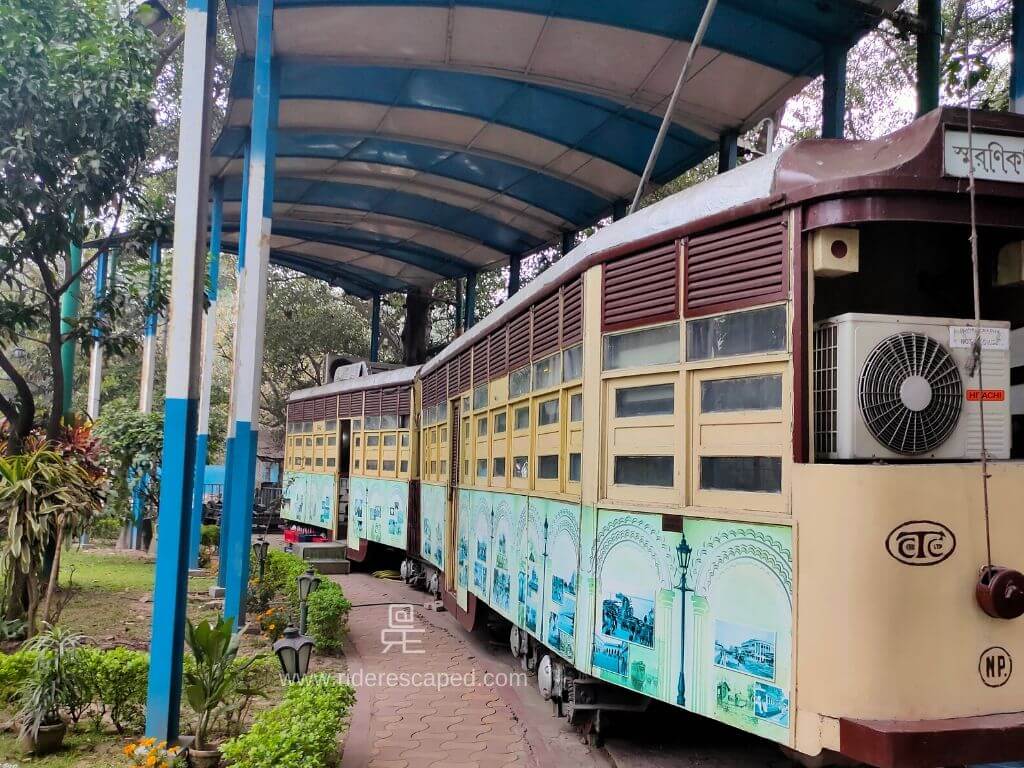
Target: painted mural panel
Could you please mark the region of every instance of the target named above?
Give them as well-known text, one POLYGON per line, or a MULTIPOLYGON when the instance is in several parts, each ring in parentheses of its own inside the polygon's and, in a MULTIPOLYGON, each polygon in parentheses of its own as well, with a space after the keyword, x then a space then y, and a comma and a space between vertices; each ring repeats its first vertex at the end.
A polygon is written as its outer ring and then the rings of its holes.
POLYGON ((516 580, 517 608, 516 623, 540 640, 542 633, 543 602, 545 574, 544 522, 546 518, 543 499, 529 498, 527 505, 527 515, 526 524, 519 528, 519 565, 516 580))
POLYGON ((485 602, 489 602, 489 591, 492 555, 491 543, 492 533, 492 494, 485 491, 472 491, 471 496, 471 526, 469 544, 470 548, 469 591, 476 595, 485 602))
POLYGON ((457 563, 456 594, 458 606, 464 610, 468 608, 468 598, 470 578, 471 552, 470 548, 472 511, 472 492, 465 489, 459 489, 457 500, 457 563))
POLYGON ((684 530, 692 552, 687 581, 691 592, 687 607, 688 664, 687 669, 687 707, 772 740, 790 742, 790 711, 792 635, 792 532, 789 527, 735 523, 703 519, 687 519, 684 530))
POLYGON ((520 559, 520 532, 525 529, 528 509, 526 497, 515 494, 492 493, 493 524, 492 545, 493 561, 491 573, 490 606, 507 619, 515 621, 518 614, 516 584, 520 559))
POLYGON ((447 493, 447 486, 422 483, 420 487, 420 496, 421 556, 426 560, 442 570, 444 569, 445 530, 447 493))
POLYGON ((285 500, 281 514, 283 518, 304 525, 311 525, 332 530, 334 526, 334 501, 337 493, 335 476, 332 474, 293 472, 286 473, 283 495, 285 500))
POLYGON ((580 545, 579 576, 577 581, 576 622, 574 666, 585 673, 592 674, 591 665, 593 650, 596 595, 595 548, 597 525, 597 512, 595 508, 585 506, 581 508, 580 523, 580 545))
POLYGON ((353 477, 351 483, 351 496, 350 537, 353 541, 358 537, 400 549, 405 549, 407 541, 408 501, 409 487, 406 481, 353 477))
MULTIPOLYGON (((780 742, 790 743, 790 708, 792 631, 792 576, 791 531, 788 527, 686 518, 682 533, 662 531, 661 516, 599 510, 593 560, 595 599, 590 674, 780 742)), ((585 551, 581 571, 589 566, 585 551)))
POLYGON ((562 501, 536 499, 536 507, 543 510, 546 536, 546 560, 545 565, 543 627, 542 636, 546 645, 569 661, 574 661, 578 594, 580 537, 580 505, 562 501))

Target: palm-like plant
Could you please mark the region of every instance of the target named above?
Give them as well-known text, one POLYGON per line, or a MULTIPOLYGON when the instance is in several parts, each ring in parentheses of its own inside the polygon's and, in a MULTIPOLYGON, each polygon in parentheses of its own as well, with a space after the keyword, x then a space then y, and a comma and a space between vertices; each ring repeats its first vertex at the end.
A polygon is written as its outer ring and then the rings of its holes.
MULTIPOLYGON (((185 682, 184 693, 197 718, 195 729, 195 750, 208 749, 211 728, 223 709, 235 692, 234 687, 240 669, 234 666, 239 646, 239 634, 233 633, 232 620, 219 617, 216 623, 212 624, 205 620, 195 625, 188 621, 186 629, 186 640, 195 660, 195 665, 186 666, 184 673, 185 682)), ((256 660, 250 659, 243 665, 242 670, 256 660)))
POLYGON ((68 686, 72 684, 72 677, 68 674, 73 655, 85 640, 81 634, 54 626, 47 625, 45 629, 26 643, 24 649, 38 653, 32 674, 25 683, 21 695, 21 708, 19 714, 22 735, 36 740, 40 727, 62 723, 60 714, 63 702, 69 694, 68 686))

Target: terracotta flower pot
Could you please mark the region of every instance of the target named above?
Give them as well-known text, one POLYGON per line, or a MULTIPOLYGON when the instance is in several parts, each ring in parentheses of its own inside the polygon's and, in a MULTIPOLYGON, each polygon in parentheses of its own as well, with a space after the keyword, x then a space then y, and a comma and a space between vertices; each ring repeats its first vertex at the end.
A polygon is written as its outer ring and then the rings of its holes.
POLYGON ((39 755, 44 755, 52 753, 61 748, 67 731, 67 723, 61 722, 56 724, 40 726, 35 739, 28 734, 23 735, 21 741, 24 750, 39 755))
POLYGON ((221 761, 221 754, 218 748, 206 750, 200 750, 190 747, 188 751, 188 760, 192 768, 219 768, 221 761))

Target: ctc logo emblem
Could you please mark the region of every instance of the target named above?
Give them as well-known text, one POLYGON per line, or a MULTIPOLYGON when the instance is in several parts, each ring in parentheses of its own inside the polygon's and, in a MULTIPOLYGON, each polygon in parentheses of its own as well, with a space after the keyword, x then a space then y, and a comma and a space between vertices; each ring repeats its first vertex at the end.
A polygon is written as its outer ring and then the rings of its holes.
POLYGON ((983 683, 989 687, 1000 687, 1006 684, 1012 673, 1012 658, 1007 650, 999 646, 993 646, 982 652, 979 662, 979 673, 983 683))
POLYGON ((905 522, 891 531, 886 540, 887 552, 896 560, 907 565, 918 566, 926 566, 935 565, 944 561, 952 555, 956 546, 956 539, 951 529, 941 523, 925 520, 905 522))

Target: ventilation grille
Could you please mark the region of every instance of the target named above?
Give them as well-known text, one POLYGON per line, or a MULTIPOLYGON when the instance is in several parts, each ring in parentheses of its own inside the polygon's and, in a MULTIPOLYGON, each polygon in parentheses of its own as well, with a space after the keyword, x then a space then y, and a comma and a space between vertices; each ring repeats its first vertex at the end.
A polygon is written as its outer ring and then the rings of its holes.
POLYGON ((301 421, 302 417, 302 403, 289 403, 287 411, 287 415, 288 421, 301 421))
POLYGON ((488 348, 488 374, 491 379, 497 378, 507 372, 507 326, 489 335, 488 348))
POLYGON ((784 297, 787 289, 785 272, 784 243, 784 230, 780 216, 689 238, 686 244, 686 315, 704 314, 756 304, 784 297))
POLYGON ((817 455, 831 455, 836 453, 838 448, 837 437, 838 364, 837 355, 838 327, 834 325, 824 325, 815 330, 814 343, 814 421, 815 451, 817 455))
POLYGON ((362 416, 363 410, 363 404, 364 398, 362 392, 353 392, 351 396, 351 403, 349 411, 350 415, 357 418, 362 416))
POLYGON ((509 364, 510 370, 515 370, 530 362, 530 329, 531 315, 527 313, 510 323, 509 333, 509 364))
POLYGON ((605 264, 603 273, 602 326, 604 330, 615 330, 679 318, 678 266, 677 245, 673 244, 661 248, 625 257, 605 264))
POLYGON ((307 400, 302 402, 302 419, 305 421, 310 421, 314 420, 314 412, 315 406, 313 400, 307 400))
POLYGON ((458 359, 452 359, 446 367, 447 385, 447 398, 450 399, 455 397, 460 393, 458 359))
POLYGON ((548 354, 557 349, 559 344, 560 304, 560 296, 556 293, 535 306, 533 310, 533 326, 531 359, 536 360, 548 354))
POLYGON ((561 340, 562 346, 571 346, 581 341, 583 337, 583 311, 582 288, 582 277, 578 278, 563 289, 562 308, 562 336, 561 340))
POLYGON ((378 390, 374 390, 365 392, 365 414, 368 416, 379 416, 381 412, 380 408, 381 396, 381 392, 378 390))
POLYGON ((338 416, 344 418, 352 415, 351 404, 352 399, 351 394, 346 392, 347 393, 341 393, 338 398, 338 416))
POLYGON ((904 332, 884 338, 867 356, 861 372, 858 389, 860 409, 867 428, 878 441, 893 451, 905 455, 916 455, 928 452, 943 444, 955 429, 960 417, 963 399, 961 375, 953 358, 943 346, 930 337, 920 333, 904 332))
POLYGON ((325 405, 325 419, 330 420, 336 419, 338 415, 338 399, 334 396, 326 398, 325 405))
POLYGON ((398 391, 398 414, 402 416, 407 416, 411 414, 411 389, 404 387, 398 391))
POLYGON ((471 385, 471 354, 468 350, 459 356, 458 360, 459 368, 459 393, 464 392, 469 390, 471 385))
POLYGON ((398 393, 397 389, 388 389, 382 391, 381 398, 381 413, 390 415, 397 413, 398 397, 398 393))
POLYGON ((473 372, 473 385, 476 386, 487 382, 488 364, 488 345, 486 339, 472 346, 473 360, 472 370, 473 372))
POLYGON ((323 421, 325 418, 325 410, 326 402, 324 398, 319 398, 313 401, 313 421, 323 421))

